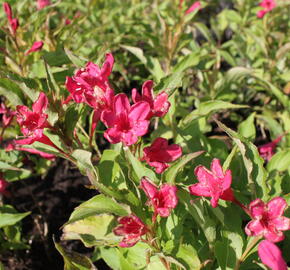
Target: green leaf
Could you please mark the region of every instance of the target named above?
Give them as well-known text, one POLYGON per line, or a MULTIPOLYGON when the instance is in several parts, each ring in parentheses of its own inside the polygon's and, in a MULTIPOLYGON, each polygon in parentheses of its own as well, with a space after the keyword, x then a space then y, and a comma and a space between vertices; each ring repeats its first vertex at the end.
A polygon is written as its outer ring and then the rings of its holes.
POLYGON ((161 80, 155 88, 156 91, 164 91, 170 96, 173 94, 176 89, 182 86, 182 83, 183 73, 179 72, 174 72, 174 73, 163 78, 161 80))
POLYGON ((70 60, 70 61, 76 66, 74 67, 81 68, 85 65, 87 61, 83 59, 81 59, 73 54, 69 49, 65 48, 64 49, 64 50, 67 56, 70 60))
POLYGON ((89 200, 76 207, 71 215, 67 224, 74 222, 78 220, 83 219, 87 217, 92 216, 99 214, 107 213, 114 214, 120 216, 125 216, 129 214, 129 211, 119 204, 117 203, 112 199, 102 194, 95 196, 89 200))
POLYGON ((9 102, 15 106, 18 105, 23 105, 23 101, 22 100, 24 99, 23 94, 21 90, 17 84, 6 78, 0 78, 0 95, 2 95, 9 100, 9 102))
POLYGON ((82 254, 77 253, 72 251, 65 250, 59 243, 54 242, 55 247, 62 256, 64 260, 64 270, 96 270, 95 266, 93 264, 89 258, 82 254))
POLYGON ((73 136, 74 129, 80 117, 80 106, 77 105, 79 104, 74 103, 68 107, 65 113, 64 128, 65 126, 65 135, 72 140, 73 136))
POLYGON ((134 55, 146 66, 147 64, 147 60, 145 56, 144 55, 143 50, 137 47, 130 46, 124 45, 120 45, 120 47, 130 52, 134 55))
POLYGON ((203 151, 199 151, 197 152, 188 154, 183 156, 172 164, 164 173, 162 177, 163 177, 164 180, 161 182, 175 183, 178 172, 189 162, 203 153, 205 152, 203 151))
POLYGON ((251 142, 246 138, 245 138, 229 128, 216 119, 214 119, 217 124, 223 131, 227 133, 230 138, 235 142, 239 149, 242 155, 245 167, 247 172, 249 187, 254 198, 258 197, 263 199, 267 199, 269 190, 266 184, 266 180, 268 175, 263 165, 264 161, 260 156, 257 147, 251 142), (259 187, 259 190, 256 189, 259 187))
POLYGON ((187 55, 175 65, 173 69, 173 73, 178 72, 182 72, 191 67, 198 65, 200 61, 200 52, 198 51, 199 52, 194 52, 190 54, 187 55))
POLYGON ((140 162, 131 152, 129 148, 126 148, 125 151, 126 158, 128 159, 129 163, 132 167, 133 170, 135 174, 135 176, 133 180, 138 184, 140 183, 141 178, 145 176, 152 180, 152 181, 157 182, 157 178, 154 172, 151 170, 145 167, 145 165, 140 162))
POLYGON ((63 236, 62 236, 64 240, 81 240, 86 247, 98 246, 109 245, 116 245, 120 241, 120 237, 116 236, 112 231, 117 224, 116 220, 114 216, 109 214, 102 214, 100 215, 90 216, 72 223, 65 225, 63 229, 63 236))
POLYGON ((209 114, 219 110, 228 109, 233 109, 246 108, 249 106, 243 105, 239 105, 219 100, 212 100, 200 103, 198 109, 195 110, 188 114, 185 118, 181 120, 179 125, 182 129, 186 127, 193 121, 205 116, 209 115, 209 114))
POLYGON ((289 149, 287 150, 280 151, 273 156, 267 165, 267 169, 269 172, 275 170, 282 172, 286 170, 290 167, 290 153, 289 149))
POLYGON ((252 140, 255 138, 256 138, 256 131, 255 124, 254 122, 256 113, 254 112, 245 120, 239 125, 238 129, 239 135, 240 133, 243 137, 248 138, 252 140))
POLYGON ((198 257, 197 251, 190 245, 182 244, 180 246, 176 255, 177 259, 178 259, 182 262, 185 262, 186 266, 187 264, 187 269, 196 270, 200 269, 201 265, 201 263, 198 257))
POLYGON ((216 239, 216 224, 213 219, 211 219, 209 215, 205 212, 206 210, 202 204, 201 200, 197 201, 196 200, 194 204, 190 203, 192 198, 188 192, 189 191, 179 190, 178 193, 178 197, 180 201, 184 204, 186 209, 193 218, 196 223, 203 231, 206 238, 211 245, 213 245, 216 239))
POLYGON ((17 213, 12 207, 5 206, 1 206, 3 207, 0 207, 0 228, 2 228, 6 226, 10 226, 15 224, 30 214, 30 212, 21 213, 17 213))
POLYGON ((64 50, 60 48, 53 52, 48 52, 44 54, 44 59, 46 63, 50 66, 61 66, 65 64, 70 64, 70 60, 64 50))

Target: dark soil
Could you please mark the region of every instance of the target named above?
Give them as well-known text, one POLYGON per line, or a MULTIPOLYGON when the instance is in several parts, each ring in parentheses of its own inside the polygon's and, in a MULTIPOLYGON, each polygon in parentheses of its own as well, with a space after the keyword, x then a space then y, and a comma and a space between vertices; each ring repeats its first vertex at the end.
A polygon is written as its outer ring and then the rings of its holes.
MULTIPOLYGON (((31 215, 22 220, 22 235, 29 245, 31 249, 16 251, 12 251, 5 254, 0 254, 0 260, 4 265, 6 270, 62 270, 64 265, 62 257, 54 247, 53 236, 58 243, 62 234, 61 227, 69 218, 69 216, 75 207, 97 194, 97 191, 86 188, 85 185, 89 185, 89 181, 86 177, 81 175, 77 169, 71 168, 68 162, 64 160, 57 159, 55 164, 48 172, 44 178, 38 177, 28 179, 14 183, 9 186, 9 190, 11 193, 11 197, 5 199, 5 203, 11 204, 20 212, 31 211, 31 215)), ((80 241, 62 241, 62 244, 66 249, 75 251, 89 256, 93 250, 84 247, 80 241)), ((96 267, 103 270, 110 269, 104 263, 100 261, 96 263, 96 267)))

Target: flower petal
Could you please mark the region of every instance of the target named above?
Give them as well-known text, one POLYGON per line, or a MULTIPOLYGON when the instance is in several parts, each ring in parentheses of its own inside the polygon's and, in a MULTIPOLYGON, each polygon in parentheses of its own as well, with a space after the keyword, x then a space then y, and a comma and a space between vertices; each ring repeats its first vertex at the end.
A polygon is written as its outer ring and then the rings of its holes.
POLYGON ((130 104, 127 96, 123 93, 116 95, 114 99, 114 112, 117 114, 124 113, 128 113, 130 110, 130 104))
POLYGON ((257 199, 253 201, 252 201, 249 206, 250 213, 253 218, 262 218, 263 214, 265 211, 265 204, 261 199, 257 199))
POLYGON ((145 120, 147 117, 150 111, 150 106, 147 102, 141 101, 143 102, 138 102, 132 106, 130 111, 129 114, 129 119, 132 121, 145 120))
POLYGON ((211 170, 214 175, 220 178, 223 178, 224 176, 223 170, 221 165, 220 164, 220 160, 215 158, 215 160, 214 158, 211 164, 211 170))
POLYGON ((264 240, 259 243, 258 249, 258 253, 260 258, 263 263, 264 264, 273 270, 287 270, 287 266, 285 261, 282 256, 282 254, 280 250, 276 245, 271 242, 267 240, 264 240))
POLYGON ((278 230, 283 231, 290 230, 290 219, 286 217, 282 216, 280 217, 279 217, 275 219, 271 220, 271 222, 275 227, 278 230))
POLYGON ((111 53, 107 53, 106 56, 105 62, 104 62, 102 67, 101 70, 101 75, 106 77, 107 79, 111 73, 113 68, 114 62, 114 58, 112 54, 111 53))
POLYGON ((264 237, 268 240, 272 242, 279 242, 283 240, 284 240, 285 236, 284 238, 283 232, 279 231, 275 231, 275 232, 268 230, 264 232, 264 237))
POLYGON ((257 236, 263 234, 263 233, 265 229, 263 225, 260 221, 261 220, 253 220, 251 221, 246 225, 245 230, 246 234, 250 236, 257 236))
POLYGON ((46 96, 42 91, 39 95, 38 99, 33 103, 32 108, 33 112, 40 113, 41 113, 46 110, 46 109, 48 105, 48 100, 46 96))
POLYGON ((157 194, 158 193, 157 186, 148 179, 150 178, 144 177, 141 180, 141 185, 140 183, 141 190, 142 188, 148 198, 151 199, 153 199, 157 194))
POLYGON ((142 96, 147 98, 144 99, 146 100, 151 101, 153 101, 153 81, 151 80, 147 80, 149 81, 145 81, 142 86, 142 96))
POLYGON ((190 186, 189 187, 190 194, 197 196, 201 196, 210 197, 211 195, 210 189, 206 186, 202 185, 204 184, 198 183, 196 184, 194 184, 190 186))
POLYGON ((267 203, 268 215, 270 219, 271 219, 282 216, 283 213, 287 206, 287 202, 281 197, 275 197, 267 203))
POLYGON ((134 88, 133 90, 132 88, 132 93, 131 94, 133 102, 136 103, 142 100, 141 96, 138 92, 136 88, 134 88))

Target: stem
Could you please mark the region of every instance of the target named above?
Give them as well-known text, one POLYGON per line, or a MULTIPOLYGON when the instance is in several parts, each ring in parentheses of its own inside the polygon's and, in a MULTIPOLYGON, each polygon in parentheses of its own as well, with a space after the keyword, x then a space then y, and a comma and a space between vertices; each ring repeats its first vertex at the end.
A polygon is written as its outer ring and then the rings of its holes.
POLYGON ((240 259, 237 260, 236 265, 234 269, 235 270, 239 270, 241 264, 246 258, 248 254, 261 238, 260 235, 259 237, 255 237, 254 239, 246 249, 242 255, 240 259))
POLYGON ((236 204, 242 208, 245 212, 245 213, 251 217, 251 215, 248 208, 240 202, 235 198, 234 199, 232 202, 236 204))

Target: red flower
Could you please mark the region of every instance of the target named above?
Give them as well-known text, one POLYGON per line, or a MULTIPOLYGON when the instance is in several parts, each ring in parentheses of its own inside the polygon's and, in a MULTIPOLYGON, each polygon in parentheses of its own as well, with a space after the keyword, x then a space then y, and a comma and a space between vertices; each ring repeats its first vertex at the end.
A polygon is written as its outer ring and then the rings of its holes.
POLYGON ((146 161, 150 166, 155 167, 155 169, 157 173, 161 173, 169 167, 169 162, 172 162, 179 158, 182 154, 182 148, 178 145, 176 144, 168 145, 168 140, 167 140, 163 138, 159 137, 152 143, 152 145, 143 149, 144 155, 145 156, 141 159, 146 161))
POLYGON ((130 104, 128 98, 125 94, 121 93, 114 97, 113 105, 111 110, 106 110, 102 112, 101 119, 108 128, 104 135, 107 140, 111 143, 115 144, 121 142, 128 146, 133 144, 137 142, 139 136, 142 136, 147 133, 149 122, 150 121, 146 120, 148 115, 150 111, 150 105, 146 102, 139 102, 130 107, 130 104))
POLYGON ((263 0, 259 5, 265 9, 266 11, 270 11, 276 7, 276 3, 275 0, 263 0))
POLYGON ((46 135, 43 134, 43 129, 51 127, 47 120, 48 115, 44 113, 48 105, 48 100, 45 94, 41 92, 37 100, 33 103, 32 107, 32 111, 28 109, 28 107, 21 105, 16 106, 17 110, 16 118, 17 116, 17 121, 21 128, 21 131, 26 138, 14 141, 14 144, 24 145, 25 144, 31 144, 37 141, 55 147, 55 146, 46 135))
POLYGON ((131 247, 135 245, 141 238, 142 235, 147 234, 148 230, 146 226, 137 216, 131 215, 130 216, 122 217, 119 218, 118 221, 120 225, 115 228, 114 228, 113 232, 117 235, 119 236, 123 236, 122 240, 119 244, 120 247, 131 247))
POLYGON ((286 217, 282 216, 287 205, 286 201, 280 197, 276 197, 267 203, 264 203, 261 199, 257 199, 250 203, 249 207, 250 215, 252 216, 253 220, 249 222, 246 226, 245 231, 247 235, 252 236, 256 236, 260 235, 265 237, 268 240, 272 242, 278 242, 283 240, 284 236, 282 231, 290 230, 290 219, 286 217))
POLYGON ((110 87, 109 83, 108 78, 111 73, 114 63, 114 59, 112 54, 106 54, 106 60, 101 68, 95 64, 91 62, 87 63, 86 67, 76 71, 75 75, 71 77, 66 77, 66 86, 70 94, 65 103, 67 103, 72 99, 78 103, 85 103, 95 109, 104 108, 110 107, 110 103, 113 95, 114 95, 113 91, 110 87))
POLYGON ((260 155, 264 160, 269 161, 272 157, 274 154, 275 149, 277 145, 281 140, 283 136, 280 136, 273 141, 269 143, 259 146, 258 149, 260 155))
POLYGON ((168 97, 167 93, 163 91, 160 93, 155 97, 154 98, 153 89, 153 81, 149 80, 145 82, 144 81, 142 88, 142 96, 138 93, 136 89, 132 89, 132 98, 134 103, 136 103, 142 101, 146 101, 150 105, 151 111, 149 115, 148 114, 148 118, 150 118, 154 116, 161 117, 165 115, 168 111, 170 106, 170 104, 168 101, 168 97))
POLYGON ((36 41, 38 42, 34 42, 31 48, 27 51, 26 52, 25 54, 27 55, 33 52, 35 52, 41 50, 44 44, 42 41, 36 41))
POLYGON ((39 10, 45 8, 47 6, 51 5, 51 1, 49 0, 37 0, 37 9, 39 10))
POLYGON ((275 0, 264 0, 259 4, 262 8, 263 6, 263 9, 257 12, 257 17, 259 18, 263 18, 265 14, 269 12, 276 7, 276 3, 275 0))
POLYGON ((8 127, 11 123, 14 117, 15 113, 15 112, 6 107, 7 106, 3 103, 1 103, 0 106, 0 114, 3 114, 2 119, 3 124, 3 128, 4 128, 8 127))
POLYGON ((193 12, 198 9, 199 10, 201 9, 201 5, 200 1, 195 1, 197 2, 194 2, 188 10, 186 10, 185 14, 189 14, 193 12))
POLYGON ((190 193, 193 195, 200 196, 211 197, 211 204, 213 208, 217 207, 219 199, 230 201, 234 201, 234 196, 231 187, 232 178, 230 169, 224 173, 218 159, 213 159, 211 166, 211 171, 201 165, 195 168, 195 174, 199 182, 199 183, 191 185, 189 188, 190 193))
POLYGON ((10 7, 9 3, 5 2, 3 4, 4 13, 5 11, 7 18, 10 25, 10 31, 12 35, 15 35, 16 33, 16 31, 19 25, 18 19, 14 18, 13 19, 13 14, 11 9, 11 5, 10 7))
POLYGON ((176 207, 178 202, 178 199, 176 194, 177 190, 176 186, 165 184, 162 185, 158 191, 158 189, 156 185, 150 181, 147 177, 143 177, 141 181, 141 188, 149 199, 148 203, 154 207, 154 213, 153 222, 158 214, 162 217, 167 217, 170 215, 170 211, 176 207))
POLYGON ((0 175, 0 194, 4 194, 6 193, 6 189, 8 185, 8 183, 3 177, 2 172, 0 175))
POLYGON ((271 242, 267 240, 264 240, 259 243, 258 249, 258 253, 260 258, 263 263, 264 264, 273 270, 288 270, 287 265, 285 261, 282 256, 282 254, 280 250, 276 245, 271 242))

